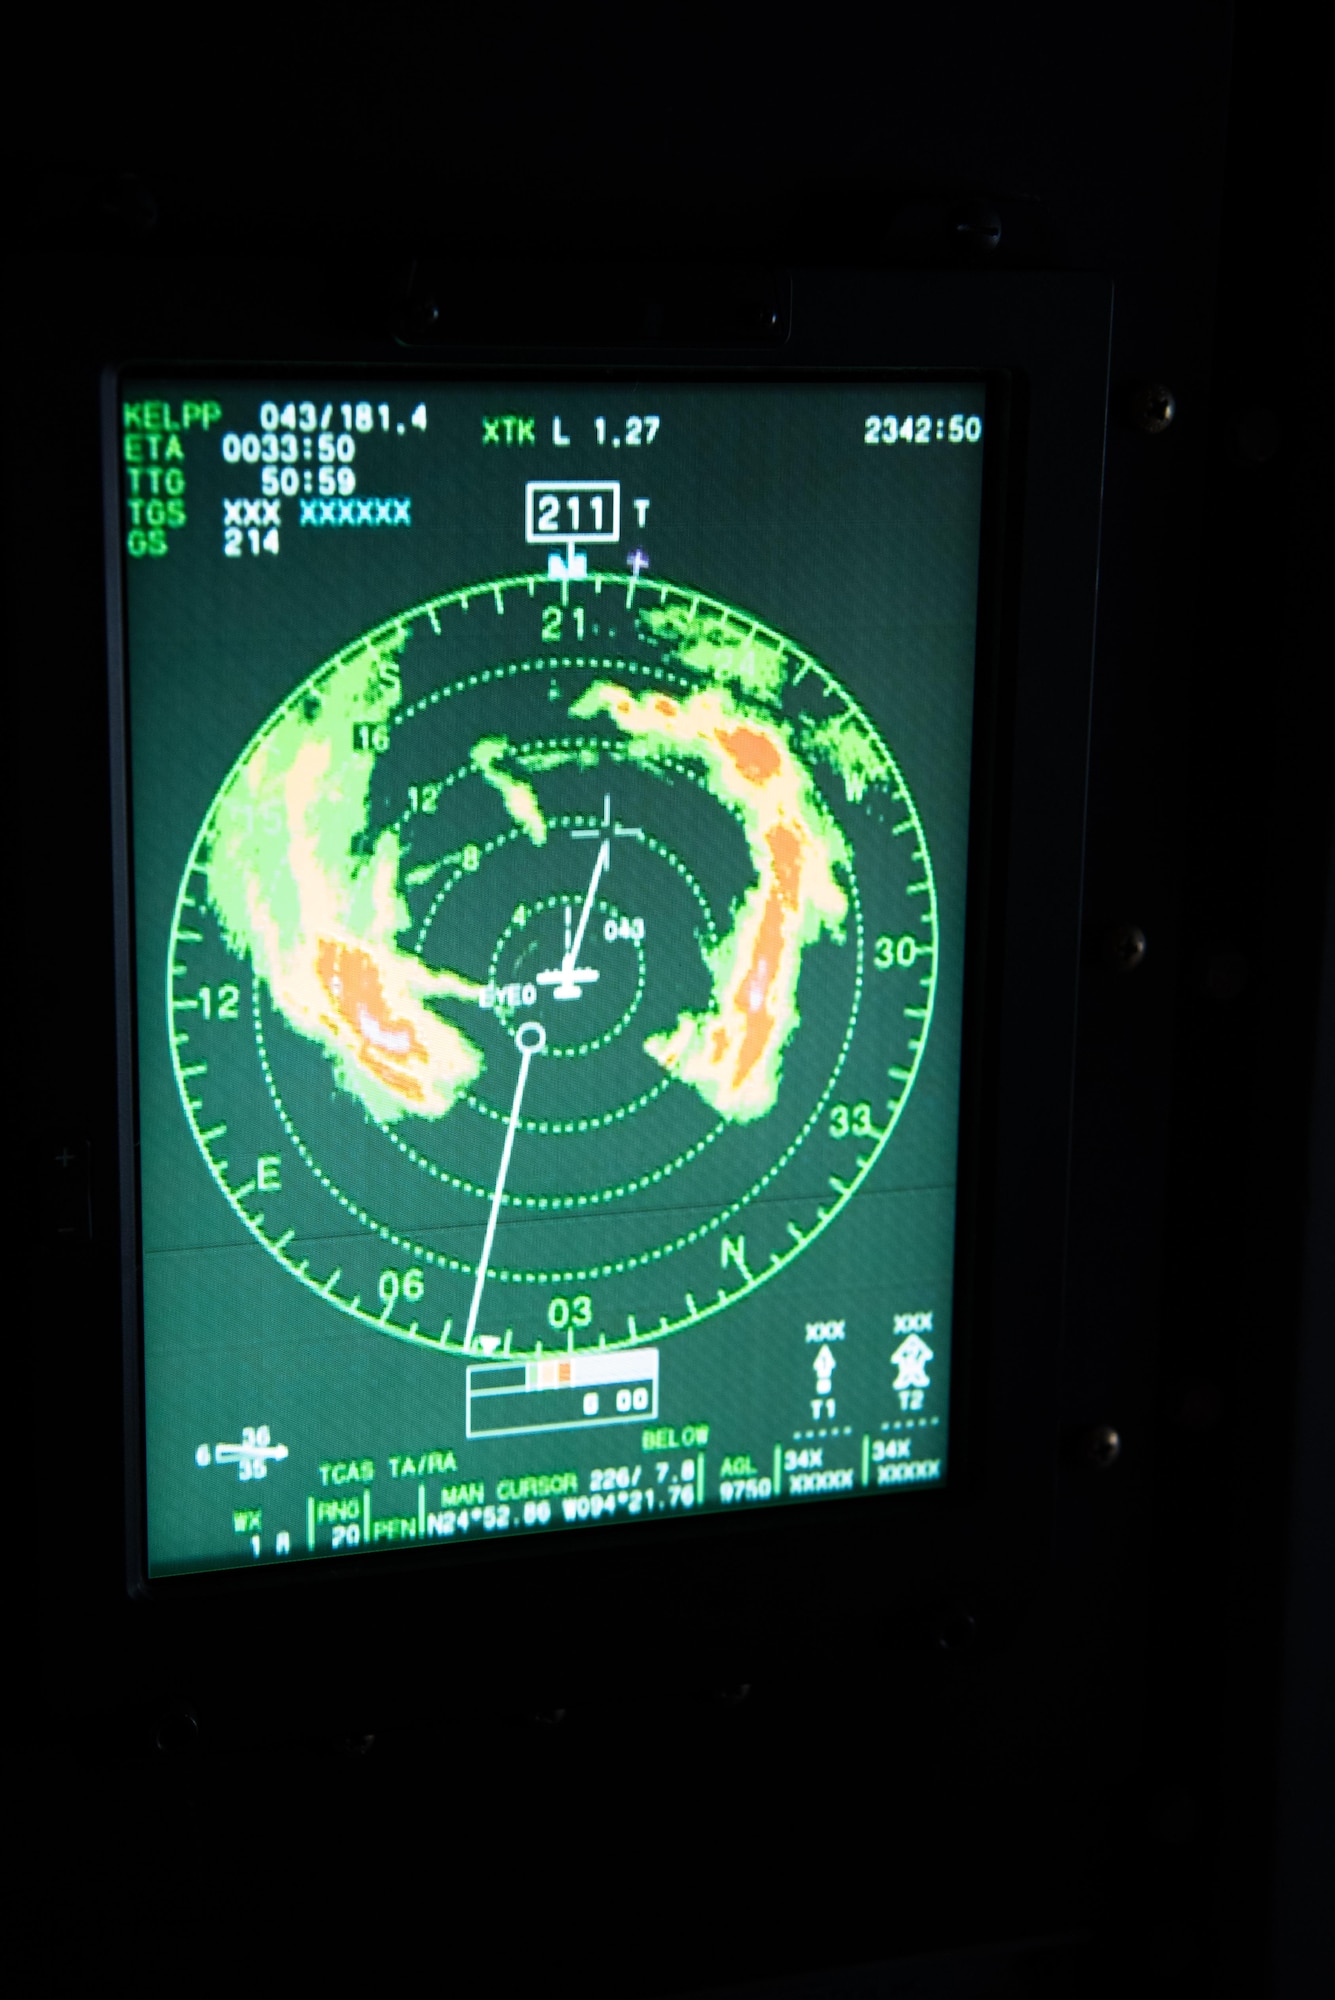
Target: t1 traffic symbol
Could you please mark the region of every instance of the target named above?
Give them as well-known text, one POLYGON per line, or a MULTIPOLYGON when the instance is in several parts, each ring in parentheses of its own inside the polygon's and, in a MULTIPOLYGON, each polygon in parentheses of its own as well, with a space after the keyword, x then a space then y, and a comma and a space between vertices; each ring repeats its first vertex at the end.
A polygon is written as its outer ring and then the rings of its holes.
POLYGON ((821 1346, 813 1363, 817 1394, 811 1405, 813 1417, 819 1417, 823 1414, 832 1417, 835 1413, 835 1401, 831 1394, 833 1372, 838 1365, 827 1342, 821 1346))
POLYGON ((196 1449, 195 1462, 202 1469, 212 1464, 237 1466, 238 1477, 241 1481, 265 1479, 270 1463, 286 1460, 290 1452, 285 1444, 272 1442, 269 1425, 243 1427, 241 1441, 237 1443, 221 1442, 211 1447, 204 1442, 196 1449))

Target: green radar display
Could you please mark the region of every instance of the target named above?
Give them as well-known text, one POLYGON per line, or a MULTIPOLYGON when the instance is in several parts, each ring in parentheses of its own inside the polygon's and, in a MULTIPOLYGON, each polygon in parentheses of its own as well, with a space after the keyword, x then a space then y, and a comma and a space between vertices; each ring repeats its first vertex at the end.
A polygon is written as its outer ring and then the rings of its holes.
POLYGON ((156 1574, 938 1484, 945 1474, 981 386, 922 386, 901 424, 878 411, 872 446, 863 390, 662 392, 654 416, 614 415, 585 389, 501 423, 478 390, 292 392, 213 384, 126 396, 124 469, 176 461, 220 502, 205 533, 165 529, 158 555, 127 529, 149 1565, 156 1574), (732 497, 722 464, 716 503, 733 526, 730 564, 707 558, 710 450, 720 415, 807 459, 865 548, 868 507, 882 543, 936 537, 856 586, 849 558, 805 556, 836 602, 778 587, 788 615, 771 619, 758 587, 784 570, 766 495, 732 497), (366 497, 348 477, 376 456, 413 492, 366 497), (581 442, 580 473, 638 448, 637 478, 558 478, 581 442), (661 558, 646 519, 689 506, 695 534, 663 534, 661 558), (303 661, 302 621, 330 640, 303 661))
POLYGON ((474 1358, 629 1348, 721 1314, 800 1255, 852 1199, 895 1129, 929 1038, 937 916, 926 835, 890 747, 825 666, 745 612, 680 588, 594 574, 545 609, 552 642, 527 648, 539 580, 509 577, 430 600, 363 635, 306 679, 249 743, 211 806, 183 877, 170 950, 173 1018, 199 1011, 204 993, 246 1017, 222 1061, 192 1075, 191 1040, 173 1048, 182 1103, 213 1176, 239 1218, 294 1279, 372 1331, 474 1358), (286 1175, 232 1166, 228 1134, 272 1125, 286 1175), (877 950, 914 978, 875 982, 877 950))

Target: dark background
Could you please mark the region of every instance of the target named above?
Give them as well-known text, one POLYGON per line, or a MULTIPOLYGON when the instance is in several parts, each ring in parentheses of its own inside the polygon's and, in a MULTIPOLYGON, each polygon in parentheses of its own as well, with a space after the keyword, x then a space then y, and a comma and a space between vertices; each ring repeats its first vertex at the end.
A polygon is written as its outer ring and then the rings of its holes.
MULTIPOLYGON (((307 28, 258 19, 27 43, 5 129, 10 246, 9 652, 32 933, 45 941, 13 1046, 34 1098, 34 1206, 9 1247, 33 1280, 10 1337, 35 1357, 15 1538, 35 1579, 10 1641, 33 1678, 14 1732, 35 1753, 46 1838, 42 1946, 53 1971, 76 1958, 174 1985, 235 1963, 495 1991, 967 1994, 1321 1992, 1330 1945, 1329 1502, 1332 1150, 1328 558, 1331 421, 1329 48, 1313 11, 1177 2, 1088 13, 1027 7, 852 16, 498 18, 486 36, 447 15, 307 28), (934 1642, 847 1673, 785 1678, 782 1630, 748 1683, 706 1684, 710 1647, 675 1605, 644 1636, 684 1662, 644 1687, 620 1671, 559 1701, 559 1630, 534 1630, 532 1705, 489 1704, 485 1646, 420 1647, 412 1631, 362 1622, 276 1691, 268 1735, 240 1743, 192 1706, 190 1663, 122 1642, 119 1611, 114 1163, 91 1157, 92 1237, 48 1163, 63 1137, 106 1129, 112 1088, 98 468, 85 376, 108 324, 170 342, 174 314, 216 297, 257 342, 284 310, 326 328, 330 352, 420 303, 460 259, 502 255, 520 271, 499 334, 585 256, 698 261, 706 301, 736 263, 986 265, 1109 273, 1115 302, 1084 877, 1085 938, 1072 1127, 1053 1567, 1042 1601, 937 1626, 934 1642), (358 1707, 359 1663, 392 1648, 439 1716, 396 1728, 358 1707), (1158 434, 1136 427, 1134 390, 1167 384, 1177 417, 1158 434), (1099 1472, 1084 1441, 1102 1423, 1120 1429, 1121 1457, 1099 1472), (1025 1699, 1038 1660, 1066 1691, 1058 1713, 1025 1699), (926 1715, 952 1751, 936 1765, 910 1749, 926 1715), (1127 925, 1148 939, 1143 963, 1123 972, 1127 925)), ((261 1605, 219 1626, 246 1674, 267 1657, 261 1605)))

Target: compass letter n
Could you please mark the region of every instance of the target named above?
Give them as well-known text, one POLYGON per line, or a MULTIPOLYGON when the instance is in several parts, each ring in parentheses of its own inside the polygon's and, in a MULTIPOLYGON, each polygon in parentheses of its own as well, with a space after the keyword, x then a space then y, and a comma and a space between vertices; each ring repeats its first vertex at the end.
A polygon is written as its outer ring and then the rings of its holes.
POLYGON ((724 1236, 721 1242, 721 1268, 726 1269, 730 1262, 734 1264, 747 1282, 750 1283, 750 1273, 745 1260, 745 1238, 743 1234, 734 1239, 724 1236))

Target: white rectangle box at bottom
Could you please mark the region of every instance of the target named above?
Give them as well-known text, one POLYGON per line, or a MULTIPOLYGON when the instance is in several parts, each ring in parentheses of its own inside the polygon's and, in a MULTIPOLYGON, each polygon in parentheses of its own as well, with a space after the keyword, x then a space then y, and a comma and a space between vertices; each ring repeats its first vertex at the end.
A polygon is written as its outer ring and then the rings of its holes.
POLYGON ((587 1350, 520 1361, 470 1365, 466 1377, 466 1435, 474 1438, 591 1427, 617 1423, 654 1421, 658 1414, 659 1352, 653 1347, 637 1350, 587 1350))

